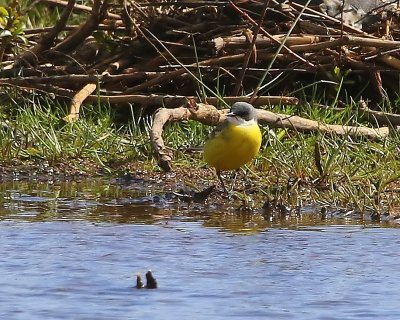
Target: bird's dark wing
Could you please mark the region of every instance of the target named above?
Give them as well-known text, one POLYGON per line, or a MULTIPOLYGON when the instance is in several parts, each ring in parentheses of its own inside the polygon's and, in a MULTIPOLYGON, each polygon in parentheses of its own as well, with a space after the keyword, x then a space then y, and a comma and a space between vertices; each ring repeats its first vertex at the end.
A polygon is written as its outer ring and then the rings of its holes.
POLYGON ((209 133, 207 139, 212 139, 221 134, 221 133, 229 124, 229 122, 228 121, 224 121, 216 127, 209 133))

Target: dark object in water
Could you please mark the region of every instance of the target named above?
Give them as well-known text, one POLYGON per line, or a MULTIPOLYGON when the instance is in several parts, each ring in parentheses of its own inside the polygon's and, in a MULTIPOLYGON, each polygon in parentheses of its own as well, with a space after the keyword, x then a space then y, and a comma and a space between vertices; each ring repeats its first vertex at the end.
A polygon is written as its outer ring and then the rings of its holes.
POLYGON ((157 282, 155 278, 153 276, 151 270, 149 270, 146 274, 146 287, 144 284, 141 276, 139 272, 137 275, 136 282, 136 288, 139 289, 145 288, 149 289, 153 289, 157 288, 157 282))
POLYGON ((201 191, 197 192, 190 190, 191 191, 186 191, 182 189, 177 192, 174 192, 174 195, 178 197, 179 200, 189 203, 193 202, 200 203, 205 202, 207 199, 213 192, 215 188, 215 184, 201 191))
POLYGON ((150 289, 154 289, 157 288, 157 282, 155 278, 153 276, 151 270, 149 270, 146 274, 146 282, 147 280, 146 288, 150 289))
POLYGON ((142 280, 141 276, 138 272, 136 282, 136 288, 139 289, 144 288, 144 284, 142 280))

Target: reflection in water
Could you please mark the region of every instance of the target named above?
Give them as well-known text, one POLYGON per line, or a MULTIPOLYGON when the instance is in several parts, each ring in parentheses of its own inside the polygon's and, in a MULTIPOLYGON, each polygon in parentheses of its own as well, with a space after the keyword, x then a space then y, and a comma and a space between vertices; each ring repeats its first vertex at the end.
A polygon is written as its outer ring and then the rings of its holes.
POLYGON ((262 231, 270 227, 296 228, 303 226, 338 224, 348 223, 353 224, 371 224, 371 220, 365 221, 363 216, 355 216, 351 217, 333 213, 329 215, 315 212, 313 207, 303 208, 301 215, 297 213, 286 215, 272 214, 261 208, 254 211, 240 211, 240 201, 236 204, 229 203, 225 206, 215 205, 211 203, 201 204, 197 203, 193 204, 182 203, 173 193, 157 193, 152 186, 147 185, 145 181, 139 180, 128 183, 121 183, 117 181, 105 181, 99 179, 88 181, 67 181, 56 183, 33 181, 12 181, 0 183, 0 219, 6 219, 30 221, 73 220, 85 220, 95 222, 133 223, 153 223, 173 217, 181 217, 186 220, 195 221, 202 221, 205 227, 216 227, 232 232, 249 234, 262 231))
POLYGON ((9 182, 0 185, 0 297, 0 319, 49 319, 232 319, 400 319, 400 310, 396 298, 400 293, 400 274, 397 257, 399 228, 382 228, 380 224, 304 210, 301 215, 280 216, 268 215, 263 209, 253 213, 238 210, 231 204, 225 207, 211 204, 182 204, 171 195, 153 196, 154 192, 142 180, 130 185, 99 181, 50 184, 38 182, 9 182), (153 290, 136 289, 136 273, 144 273, 151 268, 158 282, 158 288, 153 290))
POLYGON ((0 193, 2 200, 2 207, 0 211, 0 216, 4 219, 19 219, 31 221, 66 220, 82 220, 112 222, 150 222, 158 216, 158 210, 154 203, 153 198, 148 195, 147 189, 143 186, 130 186, 124 189, 124 185, 114 184, 107 184, 100 180, 80 182, 67 181, 56 184, 44 182, 16 181, 0 184, 0 193))

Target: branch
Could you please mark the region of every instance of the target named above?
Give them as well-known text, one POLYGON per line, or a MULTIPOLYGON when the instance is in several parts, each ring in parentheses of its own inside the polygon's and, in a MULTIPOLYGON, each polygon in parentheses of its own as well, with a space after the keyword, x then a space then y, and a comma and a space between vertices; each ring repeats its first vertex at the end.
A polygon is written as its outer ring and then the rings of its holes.
MULTIPOLYGON (((150 140, 159 166, 166 172, 172 171, 172 152, 165 145, 162 136, 163 129, 166 124, 180 121, 195 120, 207 125, 217 125, 225 120, 225 114, 228 110, 217 110, 214 106, 201 103, 196 103, 191 99, 187 106, 171 109, 161 108, 154 114, 153 125, 150 131, 150 140)), ((389 133, 389 127, 384 127, 376 129, 359 126, 360 127, 324 124, 316 121, 300 117, 283 114, 278 114, 264 110, 257 110, 259 122, 276 128, 285 128, 303 132, 319 132, 344 136, 361 137, 365 137, 376 140, 387 137, 389 133)))
POLYGON ((88 83, 74 95, 70 105, 70 111, 68 115, 64 117, 64 121, 71 122, 78 119, 79 117, 80 108, 82 104, 88 96, 89 96, 96 90, 97 86, 97 84, 93 83, 88 83))
POLYGON ((76 31, 71 34, 63 41, 53 48, 52 51, 54 51, 66 53, 74 49, 78 46, 95 30, 96 30, 100 22, 104 19, 108 0, 105 0, 103 4, 101 0, 95 0, 93 6, 91 14, 88 20, 85 21, 76 31))
MULTIPOLYGON (((112 104, 117 103, 135 103, 151 105, 175 106, 184 104, 188 100, 200 101, 197 97, 192 96, 166 95, 157 95, 153 94, 149 95, 138 95, 122 95, 116 96, 92 95, 88 97, 86 101, 91 102, 99 101, 103 102, 107 102, 112 104)), ((253 105, 257 106, 266 105, 297 105, 299 101, 296 97, 284 96, 260 96, 255 100, 253 101, 253 105)), ((222 98, 229 104, 241 101, 250 102, 251 97, 229 96, 222 98)), ((216 97, 205 97, 206 102, 215 105, 218 103, 219 99, 216 97)))
POLYGON ((15 64, 17 67, 22 64, 26 66, 31 65, 37 60, 37 56, 41 53, 49 49, 53 44, 55 40, 58 35, 65 27, 68 19, 75 5, 75 0, 69 0, 60 18, 57 22, 55 26, 48 32, 43 35, 38 42, 33 48, 28 51, 24 52, 24 54, 17 59, 15 64))
MULTIPOLYGON (((76 10, 78 10, 86 12, 90 12, 92 11, 92 7, 90 6, 82 5, 78 4, 74 6, 75 11, 76 10)), ((46 2, 51 4, 55 4, 63 6, 65 6, 67 5, 67 1, 59 0, 41 0, 41 2, 46 2)), ((117 14, 113 13, 107 13, 107 17, 117 19, 121 19, 121 16, 117 14)))

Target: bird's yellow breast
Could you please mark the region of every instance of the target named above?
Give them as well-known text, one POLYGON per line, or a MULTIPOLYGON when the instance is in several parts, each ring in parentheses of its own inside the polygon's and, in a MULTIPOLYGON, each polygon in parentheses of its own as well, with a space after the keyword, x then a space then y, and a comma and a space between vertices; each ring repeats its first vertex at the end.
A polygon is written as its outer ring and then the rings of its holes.
POLYGON ((259 151, 262 138, 260 129, 256 122, 251 124, 241 125, 237 125, 230 123, 220 132, 213 137, 206 141, 204 148, 204 160, 211 166, 219 170, 234 170, 239 168, 253 159, 259 151))

